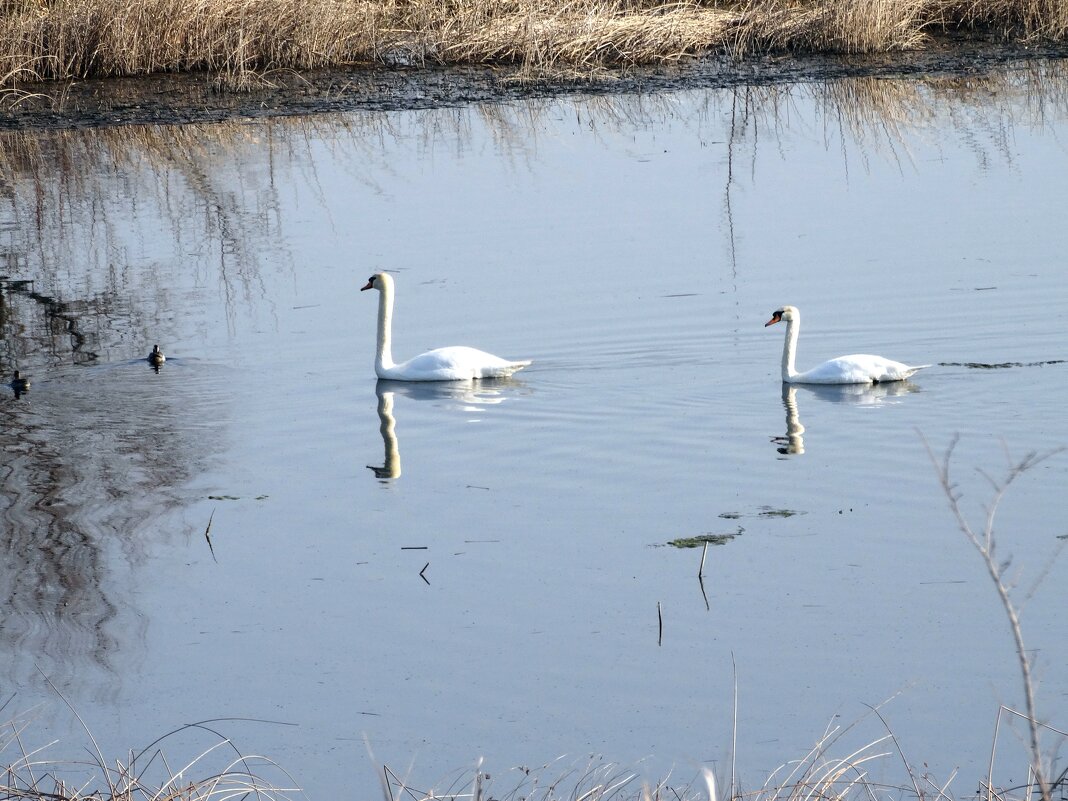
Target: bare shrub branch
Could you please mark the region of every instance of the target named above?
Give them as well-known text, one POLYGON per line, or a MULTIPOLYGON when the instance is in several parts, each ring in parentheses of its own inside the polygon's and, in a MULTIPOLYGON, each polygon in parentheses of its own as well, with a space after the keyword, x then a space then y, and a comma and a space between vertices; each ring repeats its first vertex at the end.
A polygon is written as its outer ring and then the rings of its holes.
MULTIPOLYGON (((1006 579, 1006 572, 1011 563, 1011 558, 998 562, 996 558, 995 522, 998 509, 1010 486, 1028 471, 1066 449, 1060 448, 1040 453, 1033 450, 1016 461, 1006 452, 1008 464, 1004 476, 998 479, 981 470, 977 471, 991 486, 993 496, 984 507, 985 515, 983 528, 977 531, 965 516, 960 504, 962 494, 951 476, 950 467, 953 454, 960 437, 954 435, 941 458, 937 457, 925 437, 923 441, 959 529, 979 554, 995 587, 1012 632, 1024 691, 1034 783, 1038 788, 1042 801, 1051 801, 1051 791, 1046 776, 1040 742, 1040 731, 1042 725, 1037 718, 1032 670, 1032 661, 1026 649, 1021 626, 1019 609, 1011 597, 1012 582, 1006 579)), ((988 798, 993 798, 993 791, 988 780, 988 798)))

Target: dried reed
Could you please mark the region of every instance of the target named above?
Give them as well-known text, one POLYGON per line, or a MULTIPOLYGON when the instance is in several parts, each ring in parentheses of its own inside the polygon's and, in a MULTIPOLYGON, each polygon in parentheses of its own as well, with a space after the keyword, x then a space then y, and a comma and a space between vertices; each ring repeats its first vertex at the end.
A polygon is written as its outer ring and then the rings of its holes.
MULTIPOLYGON (((953 454, 960 437, 954 436, 941 458, 937 457, 925 439, 924 443, 958 527, 981 558, 993 583, 1011 629, 1020 670, 1026 710, 1022 717, 1027 721, 1031 761, 1030 772, 1041 801, 1052 801, 1053 790, 1048 780, 1049 772, 1040 744, 1040 732, 1045 725, 1038 719, 1033 672, 1033 656, 1025 645, 1020 618, 1021 608, 1013 596, 1013 581, 1007 574, 1012 558, 1005 559, 998 554, 995 521, 1000 505, 1009 487, 1026 473, 1050 458, 1063 452, 1066 448, 1057 448, 1043 453, 1031 452, 1018 459, 1011 458, 1006 449, 1007 465, 1003 478, 996 478, 979 470, 992 489, 992 498, 984 506, 984 519, 981 527, 973 526, 964 514, 961 503, 962 494, 951 476, 950 468, 953 454)), ((991 801, 996 797, 992 777, 988 776, 986 797, 991 801)))
MULTIPOLYGON (((7 723, 6 733, 0 735, 0 750, 6 758, 0 785, 0 798, 31 801, 209 801, 213 799, 252 797, 268 801, 280 801, 291 798, 300 791, 295 787, 276 787, 252 771, 253 767, 281 771, 270 759, 238 753, 219 767, 218 756, 221 751, 237 751, 229 740, 220 736, 214 743, 178 769, 172 768, 156 743, 123 761, 107 764, 91 734, 91 761, 78 763, 49 761, 43 757, 44 748, 27 749, 24 742, 28 719, 18 718, 7 723), (189 778, 195 770, 207 774, 201 779, 189 778), (77 784, 67 777, 78 777, 77 784)), ((214 732, 203 724, 192 724, 170 733, 167 737, 186 731, 214 732)))
POLYGON ((377 65, 508 64, 538 74, 588 75, 601 69, 670 63, 687 57, 714 54, 744 55, 760 51, 872 53, 920 47, 934 34, 959 29, 977 30, 1003 38, 1063 40, 1068 34, 1068 0, 631 0, 215 0, 0 0, 0 87, 15 87, 28 81, 195 71, 224 75, 233 85, 268 78, 273 71, 377 65))

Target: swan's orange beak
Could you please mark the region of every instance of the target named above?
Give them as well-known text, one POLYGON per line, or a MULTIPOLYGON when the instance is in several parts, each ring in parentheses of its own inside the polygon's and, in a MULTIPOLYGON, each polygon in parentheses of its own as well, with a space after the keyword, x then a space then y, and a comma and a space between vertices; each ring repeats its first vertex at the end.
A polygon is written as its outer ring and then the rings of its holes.
POLYGON ((764 324, 764 327, 767 327, 773 324, 780 322, 782 318, 780 314, 774 314, 770 320, 764 324))
POLYGON ((373 279, 370 279, 365 286, 362 287, 360 291, 363 291, 368 290, 373 288, 373 279))

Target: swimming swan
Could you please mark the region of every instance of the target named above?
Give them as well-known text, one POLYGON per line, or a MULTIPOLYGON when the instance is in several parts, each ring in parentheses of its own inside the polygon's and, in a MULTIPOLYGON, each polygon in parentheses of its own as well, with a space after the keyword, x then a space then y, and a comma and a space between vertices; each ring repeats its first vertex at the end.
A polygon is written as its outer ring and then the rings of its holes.
POLYGON ((918 371, 932 365, 911 366, 875 355, 859 354, 843 356, 827 361, 803 373, 798 373, 795 368, 795 356, 800 323, 800 314, 797 308, 792 306, 784 306, 774 312, 765 327, 785 320, 787 324, 782 360, 781 376, 783 382, 806 384, 867 384, 905 380, 918 371))
POLYGON ((394 299, 394 283, 392 277, 385 273, 376 273, 361 290, 378 289, 380 293, 378 314, 377 351, 375 370, 378 378, 405 381, 448 381, 506 377, 529 365, 531 361, 509 361, 480 350, 463 346, 444 347, 428 351, 400 364, 394 364, 391 353, 391 328, 394 299))

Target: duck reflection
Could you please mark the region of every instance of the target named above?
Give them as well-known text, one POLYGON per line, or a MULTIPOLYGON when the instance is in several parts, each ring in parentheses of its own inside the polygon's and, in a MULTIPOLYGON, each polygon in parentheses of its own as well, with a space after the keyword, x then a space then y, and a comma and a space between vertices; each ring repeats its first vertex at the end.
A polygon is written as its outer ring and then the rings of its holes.
POLYGON ((389 480, 401 477, 401 464, 394 412, 394 398, 399 395, 419 401, 430 401, 450 410, 466 412, 480 412, 491 406, 503 403, 507 398, 507 390, 521 386, 520 382, 510 379, 483 380, 478 382, 410 382, 381 379, 376 382, 377 410, 384 449, 384 462, 382 466, 366 465, 378 480, 389 480))
POLYGON ((827 402, 873 406, 891 402, 902 396, 919 391, 919 387, 908 381, 896 381, 868 385, 860 384, 827 385, 809 384, 796 385, 783 383, 782 388, 782 400, 786 417, 786 436, 774 436, 770 440, 777 445, 777 453, 784 455, 799 455, 805 452, 803 433, 806 431, 799 418, 797 395, 799 390, 812 394, 827 402))
POLYGON ((30 387, 30 380, 20 374, 20 370, 15 370, 13 374, 13 378, 9 385, 13 392, 16 400, 20 398, 25 393, 29 391, 30 387))

